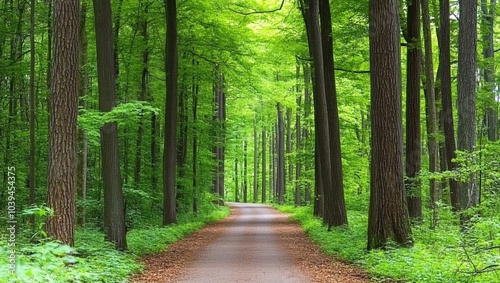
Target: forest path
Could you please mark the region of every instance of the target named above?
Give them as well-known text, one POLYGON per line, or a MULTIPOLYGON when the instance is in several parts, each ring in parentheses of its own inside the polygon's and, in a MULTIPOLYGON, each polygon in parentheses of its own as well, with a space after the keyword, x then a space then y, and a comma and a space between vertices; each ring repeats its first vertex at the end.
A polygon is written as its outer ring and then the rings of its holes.
POLYGON ((335 261, 321 253, 316 245, 311 243, 298 224, 287 220, 288 215, 281 213, 266 205, 252 204, 230 203, 231 209, 231 215, 222 221, 208 225, 207 227, 173 244, 165 252, 143 258, 147 266, 147 270, 142 274, 134 278, 132 282, 170 282, 193 283, 227 282, 278 283, 333 282, 369 282, 365 273, 360 270, 335 261))

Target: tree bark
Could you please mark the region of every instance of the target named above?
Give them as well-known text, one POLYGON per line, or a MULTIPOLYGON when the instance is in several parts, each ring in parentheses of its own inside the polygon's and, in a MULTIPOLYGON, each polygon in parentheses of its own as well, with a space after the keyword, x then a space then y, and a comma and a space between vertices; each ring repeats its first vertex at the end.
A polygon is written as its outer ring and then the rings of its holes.
POLYGON ((78 36, 79 18, 79 0, 54 0, 54 12, 54 48, 55 52, 51 84, 49 136, 49 163, 47 180, 47 203, 54 211, 54 215, 47 218, 46 228, 48 236, 74 247, 75 223, 75 199, 77 170, 76 165, 77 113, 78 107, 79 69, 79 40, 78 36))
POLYGON ((163 226, 173 224, 177 222, 176 211, 176 164, 177 120, 177 88, 178 66, 177 39, 177 23, 176 0, 165 0, 166 24, 167 35, 166 36, 166 54, 165 59, 166 83, 166 98, 165 121, 164 146, 163 161, 163 226))
MULTIPOLYGON (((445 139, 445 152, 447 167, 450 171, 456 169, 456 165, 453 161, 456 156, 455 152, 456 148, 455 141, 452 103, 451 82, 450 49, 450 19, 449 0, 440 0, 440 27, 439 38, 440 48, 439 61, 440 75, 442 114, 442 120, 445 139)), ((452 179, 449 180, 450 188, 450 195, 452 207, 454 211, 459 211, 459 191, 458 182, 452 179)))
MULTIPOLYGON (((106 124, 100 128, 101 142, 102 171, 104 186, 104 221, 105 239, 114 243, 117 250, 123 250, 127 249, 124 199, 123 195, 120 171, 118 135, 118 124, 115 122, 106 124)), ((111 5, 110 0, 93 0, 95 17, 96 37, 97 62, 99 89, 99 110, 102 112, 110 112, 116 105, 116 77, 114 58, 113 37, 111 5)))
MULTIPOLYGON (((432 44, 431 23, 430 19, 429 2, 428 0, 421 0, 425 55, 424 61, 425 71, 425 81, 424 86, 426 109, 426 127, 428 143, 429 157, 429 172, 433 173, 438 172, 439 158, 439 147, 437 138, 438 132, 436 106, 434 75, 433 55, 432 44)), ((438 222, 438 210, 437 203, 439 199, 439 194, 438 183, 435 179, 431 179, 429 183, 430 207, 432 211, 432 215, 431 228, 434 229, 438 222)))
POLYGON ((421 53, 420 30, 420 4, 419 0, 408 1, 407 24, 407 34, 406 38, 407 44, 407 72, 406 95, 406 164, 406 177, 405 184, 409 215, 414 221, 421 221, 422 217, 421 183, 417 176, 421 169, 421 145, 420 122, 420 74, 421 53))
POLYGON ((262 177, 262 184, 261 201, 262 203, 266 203, 267 200, 266 195, 266 182, 267 184, 266 173, 267 168, 266 165, 266 139, 267 139, 265 130, 262 130, 262 177))
MULTIPOLYGON (((35 195, 36 179, 36 172, 35 168, 36 164, 35 156, 36 158, 35 129, 36 120, 35 113, 36 115, 35 102, 36 98, 35 97, 35 1, 31 1, 30 6, 30 94, 29 98, 30 112, 30 151, 29 159, 30 157, 29 166, 29 205, 35 205, 36 201, 35 195)), ((30 224, 34 225, 34 217, 30 217, 30 224)))
POLYGON ((334 66, 334 60, 333 39, 331 21, 331 17, 329 0, 320 0, 319 10, 321 21, 321 38, 323 53, 325 95, 328 118, 328 122, 331 170, 331 177, 332 187, 324 187, 325 215, 325 221, 329 226, 340 226, 348 224, 344 195, 343 176, 341 149, 339 118, 337 102, 337 96, 334 66))
POLYGON ((370 69, 379 71, 371 73, 371 108, 372 142, 370 200, 368 230, 368 249, 384 247, 390 239, 398 243, 406 246, 411 243, 411 230, 406 202, 404 186, 402 138, 401 69, 399 9, 398 0, 370 0, 370 69))
POLYGON ((276 139, 277 145, 277 187, 276 185, 277 191, 276 191, 278 198, 278 202, 280 205, 284 204, 285 184, 285 169, 286 171, 285 162, 285 144, 284 137, 285 139, 284 130, 284 125, 283 112, 282 107, 280 103, 277 104, 278 119, 276 139))
POLYGON ((258 172, 259 168, 258 157, 258 141, 257 124, 256 117, 254 120, 254 130, 253 128, 254 134, 254 164, 253 189, 253 202, 257 204, 258 198, 258 172))
MULTIPOLYGON (((457 149, 466 153, 470 154, 475 151, 476 135, 476 59, 477 37, 477 0, 459 0, 459 11, 460 15, 459 22, 458 45, 458 109, 458 136, 457 149)), ((479 194, 476 182, 476 177, 474 173, 470 173, 467 177, 467 182, 460 182, 459 197, 459 210, 464 210, 479 204, 479 194)), ((472 157, 467 157, 472 162, 476 162, 472 157)), ((468 166, 466 163, 461 166, 468 166)))
POLYGON ((498 116, 497 109, 493 106, 496 102, 495 91, 496 86, 495 81, 494 47, 494 23, 496 6, 497 0, 490 0, 489 5, 487 0, 481 0, 482 21, 483 39, 483 55, 486 65, 483 70, 483 75, 486 91, 491 94, 487 101, 489 101, 486 112, 486 122, 488 129, 488 140, 493 141, 498 141, 499 137, 498 128, 498 116))

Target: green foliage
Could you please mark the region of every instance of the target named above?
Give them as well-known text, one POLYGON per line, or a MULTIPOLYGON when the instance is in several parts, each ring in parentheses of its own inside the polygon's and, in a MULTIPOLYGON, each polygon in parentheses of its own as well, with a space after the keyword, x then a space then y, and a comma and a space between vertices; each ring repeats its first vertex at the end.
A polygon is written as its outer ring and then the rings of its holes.
MULTIPOLYGON (((500 219, 478 217, 473 220, 474 223, 465 234, 461 232, 458 226, 451 221, 445 221, 435 230, 430 230, 426 225, 422 225, 413 227, 415 245, 410 248, 399 248, 389 245, 385 250, 378 250, 366 251, 366 239, 367 219, 366 212, 348 210, 349 220, 349 227, 333 229, 330 233, 322 224, 322 220, 313 218, 310 207, 293 208, 289 207, 279 207, 283 212, 294 213, 291 219, 299 222, 314 242, 320 245, 321 249, 328 254, 343 259, 367 269, 375 279, 393 278, 402 279, 406 282, 444 282, 498 282, 500 278, 500 219)), ((458 222, 457 216, 449 212, 449 208, 444 208, 440 212, 442 219, 453 219, 458 222)))
MULTIPOLYGON (((126 282, 130 276, 141 271, 143 267, 138 261, 139 256, 160 252, 168 247, 172 243, 203 227, 206 223, 222 219, 229 214, 229 207, 203 206, 202 216, 186 215, 181 217, 178 224, 165 227, 150 226, 131 230, 128 234, 129 251, 125 252, 116 251, 113 244, 105 241, 103 233, 93 229, 77 229, 75 248, 53 241, 46 239, 39 241, 36 245, 29 241, 29 237, 18 236, 16 240, 16 275, 10 274, 8 268, 10 249, 5 238, 0 239, 0 282, 38 282, 42 283, 51 282, 57 283, 72 282, 86 282, 90 283, 99 282, 111 283, 116 282, 126 282)), ((37 215, 37 217, 44 217, 48 211, 45 207, 34 207, 26 211, 27 215, 37 215)))

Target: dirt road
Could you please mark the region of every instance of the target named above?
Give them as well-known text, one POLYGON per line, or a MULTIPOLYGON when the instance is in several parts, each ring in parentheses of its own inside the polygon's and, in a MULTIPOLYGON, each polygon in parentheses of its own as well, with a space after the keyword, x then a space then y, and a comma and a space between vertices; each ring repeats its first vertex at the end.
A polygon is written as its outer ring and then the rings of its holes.
POLYGON ((286 215, 281 213, 268 206, 256 204, 246 204, 230 203, 232 213, 227 219, 211 225, 180 241, 175 243, 164 253, 147 257, 143 260, 148 267, 144 273, 135 277, 132 282, 222 283, 227 282, 277 283, 336 282, 369 282, 365 273, 360 270, 335 261, 331 258, 321 253, 317 247, 311 243, 298 224, 289 222, 286 215))

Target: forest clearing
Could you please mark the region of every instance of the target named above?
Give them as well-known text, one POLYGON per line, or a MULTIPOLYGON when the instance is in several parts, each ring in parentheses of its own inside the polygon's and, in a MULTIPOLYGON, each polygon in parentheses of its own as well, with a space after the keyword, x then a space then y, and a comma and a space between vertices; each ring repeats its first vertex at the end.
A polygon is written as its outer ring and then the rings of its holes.
POLYGON ((2 173, 0 196, 0 283, 5 282, 313 282, 500 282, 500 159, 499 122, 500 99, 498 70, 500 38, 497 0, 334 0, 163 0, 56 0, 42 1, 0 0, 0 166, 2 173))

